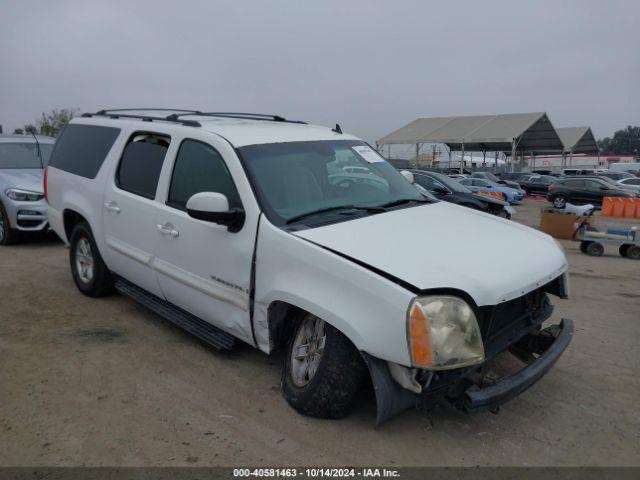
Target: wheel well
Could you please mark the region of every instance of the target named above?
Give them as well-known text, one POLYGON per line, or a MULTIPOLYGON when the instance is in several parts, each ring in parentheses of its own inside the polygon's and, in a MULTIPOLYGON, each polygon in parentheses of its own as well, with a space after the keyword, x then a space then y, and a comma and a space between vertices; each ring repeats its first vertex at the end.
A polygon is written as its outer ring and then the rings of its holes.
POLYGON ((268 308, 268 318, 270 345, 270 350, 273 352, 285 346, 292 333, 294 327, 298 319, 308 312, 296 306, 283 301, 273 301, 268 308))
POLYGON ((63 213, 63 219, 65 234, 68 240, 69 240, 74 229, 77 224, 81 222, 86 222, 86 220, 83 216, 76 212, 72 210, 65 210, 63 213))

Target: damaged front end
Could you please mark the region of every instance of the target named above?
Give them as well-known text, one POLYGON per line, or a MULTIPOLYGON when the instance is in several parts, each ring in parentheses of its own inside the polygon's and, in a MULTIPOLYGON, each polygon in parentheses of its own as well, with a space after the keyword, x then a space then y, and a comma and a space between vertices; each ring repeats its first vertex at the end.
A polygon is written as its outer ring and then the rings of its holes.
POLYGON ((494 411, 501 405, 525 391, 548 372, 570 343, 573 333, 573 321, 563 318, 560 323, 543 329, 541 324, 551 316, 553 308, 547 297, 546 291, 563 297, 567 293, 560 282, 556 281, 526 295, 500 305, 478 309, 478 316, 486 358, 480 363, 466 367, 449 369, 435 369, 409 368, 376 358, 364 352, 362 354, 369 369, 376 395, 377 425, 408 409, 418 407, 428 408, 444 400, 468 412, 494 411), (498 356, 502 357, 504 352, 508 352, 525 364, 517 371, 501 375, 494 372, 494 365, 498 356))

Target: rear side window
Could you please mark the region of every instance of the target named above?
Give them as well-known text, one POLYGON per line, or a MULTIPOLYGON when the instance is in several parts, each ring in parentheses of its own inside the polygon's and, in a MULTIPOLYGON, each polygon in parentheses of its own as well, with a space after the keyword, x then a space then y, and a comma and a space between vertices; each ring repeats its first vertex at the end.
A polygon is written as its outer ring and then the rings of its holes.
POLYGON ((115 141, 120 132, 118 128, 89 125, 69 124, 64 129, 57 141, 49 163, 50 166, 84 177, 92 179, 96 176, 115 141))
POLYGON ((181 145, 177 155, 171 182, 167 204, 175 208, 185 210, 188 199, 196 193, 205 192, 215 192, 224 194, 228 200, 230 208, 241 207, 241 202, 236 187, 223 159, 219 152, 210 145, 194 140, 186 139, 181 145))
POLYGON ((585 184, 584 180, 569 180, 564 182, 564 185, 571 188, 584 188, 585 184))
POLYGON ((116 185, 121 189, 140 196, 151 199, 155 198, 158 182, 162 167, 170 141, 170 137, 146 132, 137 132, 131 136, 124 149, 116 175, 116 185))

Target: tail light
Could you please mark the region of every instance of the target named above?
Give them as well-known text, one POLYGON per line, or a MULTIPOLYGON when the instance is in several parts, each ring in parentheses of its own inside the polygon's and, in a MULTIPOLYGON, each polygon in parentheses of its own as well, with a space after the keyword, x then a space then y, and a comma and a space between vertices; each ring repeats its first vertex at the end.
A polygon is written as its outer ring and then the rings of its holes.
POLYGON ((47 182, 48 166, 45 166, 44 170, 43 179, 43 192, 45 201, 48 202, 47 187, 47 182))
POLYGON ((556 188, 556 185, 552 183, 552 184, 549 185, 548 190, 552 190, 556 188))

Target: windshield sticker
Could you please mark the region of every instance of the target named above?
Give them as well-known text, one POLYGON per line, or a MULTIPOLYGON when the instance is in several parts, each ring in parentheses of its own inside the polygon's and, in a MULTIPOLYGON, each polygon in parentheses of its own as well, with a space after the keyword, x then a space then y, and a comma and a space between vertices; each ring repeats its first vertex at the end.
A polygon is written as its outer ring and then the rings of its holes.
POLYGON ((351 147, 354 151, 368 162, 370 163, 385 162, 384 158, 379 155, 376 151, 371 148, 367 146, 355 146, 351 147))

